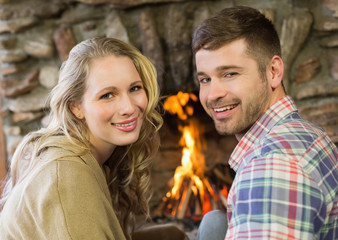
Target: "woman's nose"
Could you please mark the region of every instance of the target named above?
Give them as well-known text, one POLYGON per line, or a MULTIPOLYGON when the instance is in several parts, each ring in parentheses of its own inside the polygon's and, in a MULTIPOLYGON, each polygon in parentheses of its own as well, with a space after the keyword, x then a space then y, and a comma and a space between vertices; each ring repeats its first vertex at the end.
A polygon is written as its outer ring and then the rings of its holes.
POLYGON ((121 96, 119 104, 120 104, 119 108, 120 110, 120 114, 123 115, 131 115, 134 111, 135 109, 135 105, 132 100, 128 94, 126 94, 121 96))

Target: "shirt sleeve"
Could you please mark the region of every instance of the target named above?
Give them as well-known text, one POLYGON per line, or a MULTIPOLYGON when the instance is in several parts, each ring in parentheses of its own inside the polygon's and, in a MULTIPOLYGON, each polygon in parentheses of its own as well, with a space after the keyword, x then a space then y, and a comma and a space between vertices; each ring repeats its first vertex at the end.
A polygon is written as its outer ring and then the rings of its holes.
POLYGON ((226 238, 227 239, 313 239, 314 235, 323 224, 326 213, 326 208, 323 195, 312 179, 303 172, 296 159, 286 159, 285 155, 275 153, 267 156, 251 159, 245 167, 240 172, 233 183, 234 193, 230 196, 233 203, 231 211, 231 218, 226 238))

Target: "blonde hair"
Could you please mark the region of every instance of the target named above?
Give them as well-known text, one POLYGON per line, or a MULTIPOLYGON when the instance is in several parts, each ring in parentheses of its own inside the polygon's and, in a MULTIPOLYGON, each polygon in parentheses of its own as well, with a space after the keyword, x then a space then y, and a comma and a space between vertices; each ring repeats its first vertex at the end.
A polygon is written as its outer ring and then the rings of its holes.
POLYGON ((75 146, 78 151, 73 155, 81 155, 90 151, 90 146, 87 127, 85 121, 80 120, 70 111, 70 104, 74 102, 81 102, 86 86, 86 80, 89 73, 89 63, 96 58, 113 55, 118 56, 127 56, 132 60, 142 80, 148 99, 148 105, 144 114, 145 118, 137 141, 130 145, 116 148, 112 155, 104 164, 108 170, 107 179, 115 210, 127 239, 130 239, 130 231, 133 227, 136 214, 143 214, 149 218, 149 201, 151 196, 150 185, 150 172, 149 168, 151 161, 159 146, 159 136, 158 131, 162 125, 163 121, 161 116, 157 110, 159 97, 159 90, 156 71, 152 63, 134 47, 114 38, 106 38, 102 37, 83 41, 72 49, 67 60, 61 66, 58 85, 50 92, 50 122, 47 127, 31 133, 26 136, 18 147, 12 158, 10 177, 6 184, 3 196, 0 203, 1 210, 13 187, 20 181, 24 180, 25 174, 19 174, 19 162, 27 157, 26 153, 29 148, 29 170, 33 168, 40 153, 50 146, 71 145, 75 146), (60 143, 50 142, 50 136, 65 135, 66 142, 60 143))

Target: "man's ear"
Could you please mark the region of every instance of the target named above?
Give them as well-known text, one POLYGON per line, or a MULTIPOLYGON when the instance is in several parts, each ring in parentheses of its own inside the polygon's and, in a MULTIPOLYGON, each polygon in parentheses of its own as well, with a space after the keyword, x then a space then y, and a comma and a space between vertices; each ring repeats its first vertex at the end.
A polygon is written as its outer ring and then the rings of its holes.
POLYGON ((70 104, 70 108, 71 112, 75 115, 75 117, 79 119, 83 119, 84 118, 84 114, 83 116, 81 105, 79 103, 71 102, 70 104))
POLYGON ((282 86, 282 82, 284 71, 284 65, 283 61, 279 56, 275 55, 276 56, 273 56, 268 67, 267 72, 271 87, 271 88, 275 89, 282 86))

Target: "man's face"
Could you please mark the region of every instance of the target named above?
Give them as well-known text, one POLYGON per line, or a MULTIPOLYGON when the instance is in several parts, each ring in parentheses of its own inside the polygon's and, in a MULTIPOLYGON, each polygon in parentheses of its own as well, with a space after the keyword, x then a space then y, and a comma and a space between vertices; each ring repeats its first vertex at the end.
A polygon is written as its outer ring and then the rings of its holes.
POLYGON ((271 94, 272 91, 267 80, 263 79, 258 70, 257 62, 246 54, 246 43, 244 39, 240 39, 227 44, 220 48, 215 50, 200 49, 196 54, 196 62, 197 74, 200 85, 200 98, 201 104, 214 121, 217 130, 221 135, 231 134, 235 134, 237 138, 241 137, 268 108, 270 106, 271 94))

